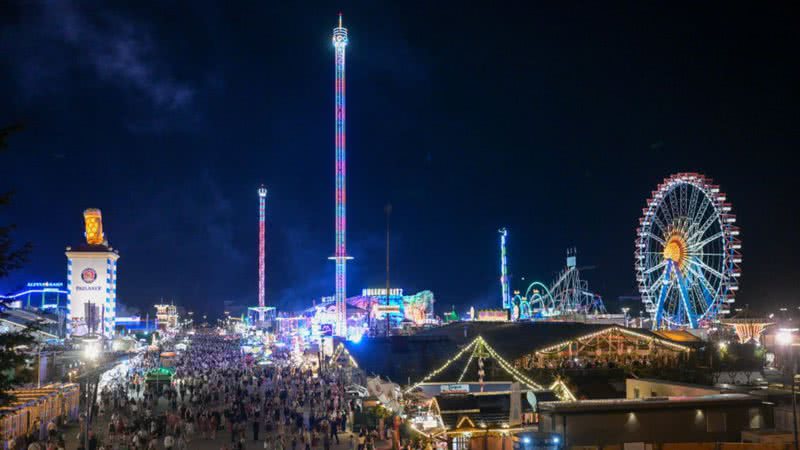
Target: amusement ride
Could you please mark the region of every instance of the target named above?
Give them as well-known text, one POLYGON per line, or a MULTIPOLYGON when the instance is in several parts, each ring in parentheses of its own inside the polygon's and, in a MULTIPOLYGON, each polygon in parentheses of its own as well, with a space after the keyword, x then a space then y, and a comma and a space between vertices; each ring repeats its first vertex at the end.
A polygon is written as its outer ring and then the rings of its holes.
POLYGON ((637 232, 635 255, 635 270, 642 301, 653 322, 653 328, 696 328, 709 325, 728 313, 737 291, 741 260, 739 234, 735 216, 725 194, 706 176, 695 173, 679 173, 666 178, 653 192, 643 212, 637 232))
POLYGON ((549 286, 539 281, 534 281, 529 284, 523 296, 518 294, 514 296, 513 303, 518 311, 517 318, 522 319, 543 318, 568 315, 595 315, 607 313, 601 296, 592 292, 588 288, 588 283, 580 277, 580 270, 577 266, 576 249, 569 249, 567 255, 566 266, 549 286))

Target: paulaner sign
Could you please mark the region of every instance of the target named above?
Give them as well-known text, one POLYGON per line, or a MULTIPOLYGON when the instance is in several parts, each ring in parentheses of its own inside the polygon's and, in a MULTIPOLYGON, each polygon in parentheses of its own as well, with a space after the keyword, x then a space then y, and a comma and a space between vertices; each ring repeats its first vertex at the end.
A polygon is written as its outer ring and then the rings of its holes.
POLYGON ((444 394, 449 393, 469 393, 469 384, 445 384, 440 386, 440 393, 444 394))

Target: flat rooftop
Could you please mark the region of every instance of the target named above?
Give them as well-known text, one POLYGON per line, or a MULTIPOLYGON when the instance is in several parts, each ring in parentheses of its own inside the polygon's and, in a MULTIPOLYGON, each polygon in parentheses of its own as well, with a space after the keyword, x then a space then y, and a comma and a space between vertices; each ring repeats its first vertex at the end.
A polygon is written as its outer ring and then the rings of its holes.
POLYGON ((673 408, 678 409, 701 408, 746 405, 758 405, 762 403, 761 399, 745 394, 718 394, 698 397, 653 397, 642 399, 618 399, 596 400, 584 400, 565 402, 543 402, 539 404, 539 410, 545 413, 549 412, 556 413, 590 413, 612 411, 632 411, 673 408))

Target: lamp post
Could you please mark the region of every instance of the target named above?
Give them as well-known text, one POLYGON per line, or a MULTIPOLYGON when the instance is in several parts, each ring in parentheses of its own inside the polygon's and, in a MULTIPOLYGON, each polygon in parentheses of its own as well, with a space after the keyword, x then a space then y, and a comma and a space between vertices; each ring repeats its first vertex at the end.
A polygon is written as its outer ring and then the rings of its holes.
POLYGON ((96 368, 95 364, 100 354, 100 348, 101 342, 98 340, 92 340, 86 339, 83 354, 83 358, 87 364, 87 371, 85 375, 86 397, 86 411, 85 418, 84 441, 84 449, 89 450, 89 437, 94 399, 96 398, 96 390, 93 396, 92 391, 91 382, 94 376, 93 372, 96 368))
POLYGON ((41 374, 42 368, 41 370, 42 358, 42 352, 41 345, 37 347, 37 354, 38 358, 37 363, 37 389, 41 389, 41 374))
POLYGON ((392 206, 390 202, 385 206, 386 222, 386 302, 387 310, 385 314, 386 322, 386 337, 390 336, 390 319, 388 309, 389 304, 390 306, 390 296, 389 298, 390 290, 390 218, 392 210, 392 206))
POLYGON ((624 315, 624 326, 627 327, 628 327, 628 313, 630 309, 629 307, 622 307, 621 309, 624 315))
POLYGON ((798 449, 798 429, 797 406, 795 387, 796 362, 793 349, 794 332, 798 330, 795 328, 793 329, 781 329, 776 336, 776 340, 778 344, 788 349, 790 358, 789 369, 789 374, 791 386, 792 406, 793 429, 794 437, 795 449, 798 449))

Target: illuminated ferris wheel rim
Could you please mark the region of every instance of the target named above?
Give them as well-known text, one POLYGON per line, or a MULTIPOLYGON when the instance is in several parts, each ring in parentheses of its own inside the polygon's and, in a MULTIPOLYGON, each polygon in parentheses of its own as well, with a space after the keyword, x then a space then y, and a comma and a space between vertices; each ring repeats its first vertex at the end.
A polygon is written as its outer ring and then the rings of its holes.
POLYGON ((648 311, 654 319, 654 326, 661 326, 661 320, 671 325, 696 327, 699 321, 712 321, 720 314, 726 314, 738 288, 740 253, 739 231, 735 224, 736 219, 725 196, 709 177, 695 173, 679 173, 666 178, 653 192, 644 209, 637 232, 635 259, 635 267, 640 293, 648 311), (681 319, 681 307, 687 320, 681 319), (715 252, 707 252, 706 248, 713 248, 715 252), (673 291, 673 285, 679 286, 673 291))

